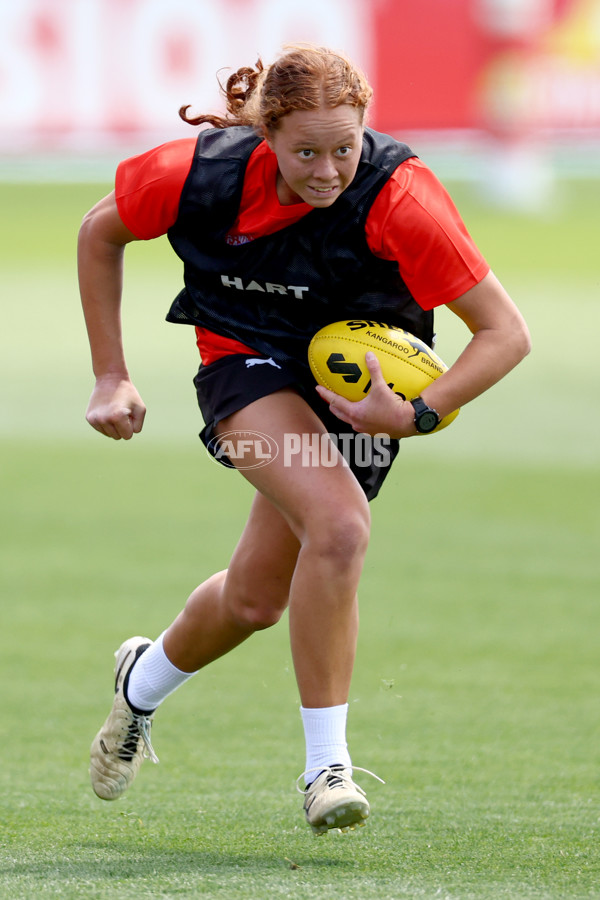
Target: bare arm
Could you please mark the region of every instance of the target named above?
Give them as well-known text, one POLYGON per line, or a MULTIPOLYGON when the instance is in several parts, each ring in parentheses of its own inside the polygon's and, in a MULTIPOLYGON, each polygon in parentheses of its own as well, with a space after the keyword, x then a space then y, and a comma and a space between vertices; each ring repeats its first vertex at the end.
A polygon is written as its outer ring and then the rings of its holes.
POLYGON ((121 303, 124 249, 126 244, 137 239, 124 225, 119 215, 113 191, 86 214, 80 229, 78 243, 78 268, 81 299, 89 339, 96 384, 89 403, 86 418, 91 426, 112 439, 129 439, 142 429, 146 408, 129 377, 124 355, 121 330, 121 303))
MULTIPOLYGON (((496 277, 490 272, 480 283, 447 306, 463 320, 472 333, 472 338, 456 361, 445 373, 422 392, 423 399, 443 417, 477 397, 500 380, 528 354, 530 347, 529 331, 519 311, 496 277)), ((387 433, 394 437, 405 437, 417 434, 414 424, 414 411, 410 403, 403 401, 387 387, 375 356, 367 354, 367 362, 372 378, 372 388, 364 400, 352 403, 321 387, 317 388, 321 396, 330 403, 331 410, 342 420, 349 423, 357 431, 370 434, 387 433)))

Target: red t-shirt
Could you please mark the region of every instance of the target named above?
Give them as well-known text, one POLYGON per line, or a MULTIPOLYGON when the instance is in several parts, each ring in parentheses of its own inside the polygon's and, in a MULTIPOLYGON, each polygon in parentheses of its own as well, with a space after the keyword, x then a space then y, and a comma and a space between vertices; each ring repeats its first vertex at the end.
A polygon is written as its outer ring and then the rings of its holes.
MULTIPOLYGON (((431 171, 418 158, 410 158, 398 166, 373 203, 365 225, 367 244, 375 256, 397 262, 402 277, 416 302, 425 310, 451 302, 481 281, 490 269, 470 236, 448 193, 431 171)), ((165 234, 176 221, 182 188, 192 165, 196 142, 195 137, 164 144, 141 155, 123 161, 118 167, 116 177, 116 202, 122 221, 137 238, 147 240, 165 234)), ((251 154, 246 170, 239 213, 226 239, 232 243, 247 242, 293 224, 313 209, 307 202, 281 206, 276 191, 277 159, 263 140, 251 154)), ((207 364, 228 353, 255 352, 236 341, 196 328, 197 340, 203 362, 207 364)))

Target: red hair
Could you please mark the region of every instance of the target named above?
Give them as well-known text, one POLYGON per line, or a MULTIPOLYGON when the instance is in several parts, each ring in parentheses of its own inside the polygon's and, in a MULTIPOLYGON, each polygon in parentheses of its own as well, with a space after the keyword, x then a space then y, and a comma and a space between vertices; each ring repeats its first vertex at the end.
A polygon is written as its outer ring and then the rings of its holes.
POLYGON ((217 128, 224 128, 236 125, 252 125, 261 135, 275 132, 281 119, 295 110, 311 110, 326 107, 333 108, 345 104, 358 108, 363 116, 373 92, 364 74, 343 55, 326 48, 309 45, 293 45, 290 50, 265 69, 259 57, 255 67, 242 67, 230 76, 221 88, 226 100, 227 116, 212 115, 188 116, 189 105, 181 107, 179 114, 183 120, 194 125, 208 123, 217 128))

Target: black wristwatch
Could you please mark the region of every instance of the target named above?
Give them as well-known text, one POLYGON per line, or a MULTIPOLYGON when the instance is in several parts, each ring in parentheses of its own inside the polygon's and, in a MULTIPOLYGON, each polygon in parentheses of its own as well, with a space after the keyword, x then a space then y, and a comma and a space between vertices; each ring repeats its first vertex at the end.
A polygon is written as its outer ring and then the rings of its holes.
POLYGON ((414 423, 418 432, 422 434, 427 434, 432 432, 440 422, 440 418, 436 410, 428 406, 421 397, 417 397, 410 401, 415 411, 414 423))

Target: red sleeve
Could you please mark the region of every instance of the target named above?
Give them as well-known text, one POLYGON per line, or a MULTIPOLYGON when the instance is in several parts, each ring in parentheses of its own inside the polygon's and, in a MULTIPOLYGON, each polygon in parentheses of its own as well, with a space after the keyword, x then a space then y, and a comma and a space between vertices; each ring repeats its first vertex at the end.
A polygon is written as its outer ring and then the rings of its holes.
POLYGON ((125 160, 119 164, 116 175, 115 190, 118 211, 125 226, 139 239, 148 240, 166 233, 176 220, 182 188, 192 164, 196 143, 196 137, 166 143, 143 154, 125 160))
POLYGON ((489 270, 489 266, 474 243, 448 193, 435 176, 419 159, 411 158, 399 166, 380 192, 369 212, 366 224, 366 236, 369 247, 376 256, 398 262, 400 273, 416 302, 424 309, 430 309, 453 301, 480 282, 489 270))

